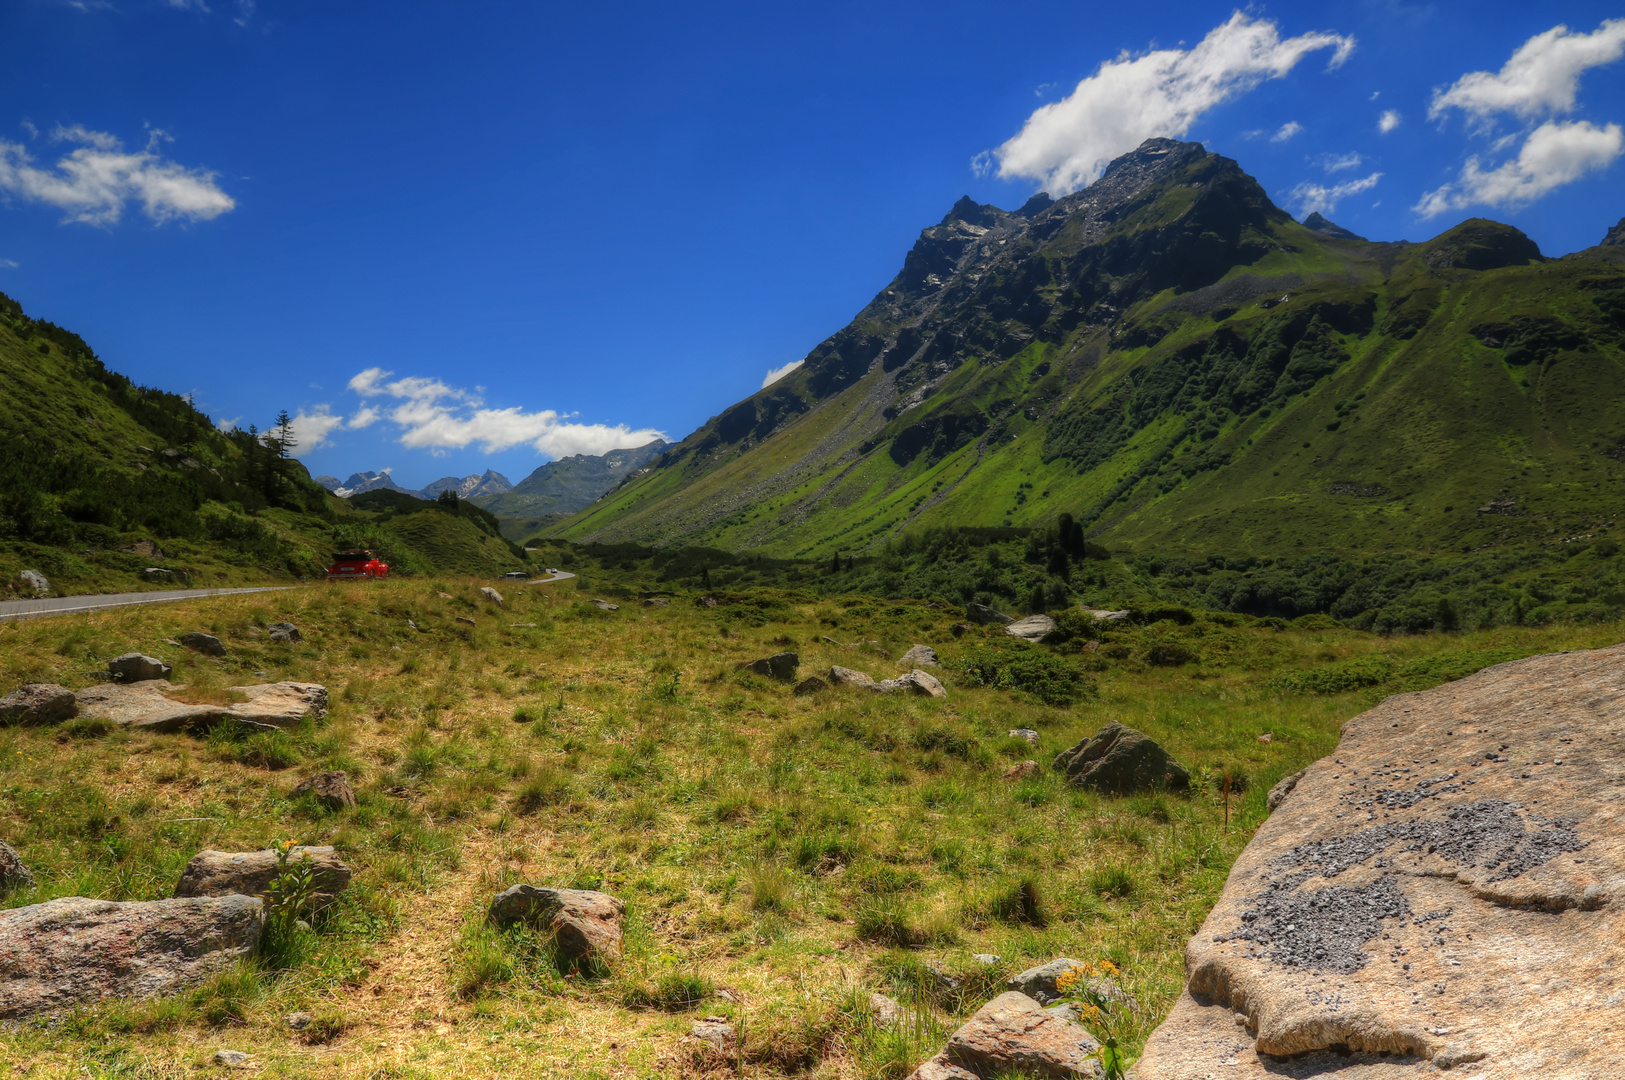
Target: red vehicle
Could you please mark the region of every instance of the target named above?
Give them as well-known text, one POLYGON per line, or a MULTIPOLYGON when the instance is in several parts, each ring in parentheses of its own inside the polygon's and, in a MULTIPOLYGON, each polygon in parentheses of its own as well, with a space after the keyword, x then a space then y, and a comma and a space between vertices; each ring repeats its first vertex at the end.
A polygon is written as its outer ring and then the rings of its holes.
POLYGON ((336 554, 333 562, 326 570, 328 580, 342 580, 366 578, 384 578, 388 576, 389 567, 370 550, 357 549, 336 554))

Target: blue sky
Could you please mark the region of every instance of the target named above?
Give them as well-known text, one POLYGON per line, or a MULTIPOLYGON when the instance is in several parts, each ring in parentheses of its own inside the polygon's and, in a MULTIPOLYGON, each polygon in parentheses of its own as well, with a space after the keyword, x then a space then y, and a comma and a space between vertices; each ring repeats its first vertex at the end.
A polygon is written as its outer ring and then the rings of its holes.
POLYGON ((144 383, 191 393, 216 421, 266 426, 280 407, 301 415, 302 456, 315 474, 386 468, 407 487, 494 467, 516 480, 552 456, 684 435, 845 324, 895 274, 910 243, 963 194, 1011 208, 1035 191, 1087 184, 1104 160, 1152 134, 1191 138, 1235 159, 1299 217, 1312 208, 1373 239, 1425 239, 1472 215, 1512 222, 1554 255, 1594 244, 1625 212, 1625 3, 1366 3, 1277 5, 1048 3, 340 4, 262 0, 9 0, 0 22, 0 291, 87 338, 109 365, 144 383))

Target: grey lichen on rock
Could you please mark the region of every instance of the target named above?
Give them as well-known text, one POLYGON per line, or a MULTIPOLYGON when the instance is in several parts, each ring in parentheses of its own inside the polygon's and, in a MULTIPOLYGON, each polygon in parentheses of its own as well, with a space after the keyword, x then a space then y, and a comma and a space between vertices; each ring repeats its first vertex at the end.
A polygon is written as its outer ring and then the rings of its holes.
MULTIPOLYGON (((267 849, 251 852, 201 851, 190 860, 184 869, 175 890, 176 897, 245 895, 249 896, 264 895, 282 869, 276 850, 267 849)), ((317 894, 329 898, 335 897, 347 887, 352 877, 351 869, 339 860, 332 846, 296 846, 289 851, 287 862, 290 866, 309 864, 317 894)))
POLYGON ((40 725, 60 722, 77 716, 79 711, 77 700, 73 692, 59 685, 51 683, 33 683, 25 685, 0 699, 0 725, 40 725))

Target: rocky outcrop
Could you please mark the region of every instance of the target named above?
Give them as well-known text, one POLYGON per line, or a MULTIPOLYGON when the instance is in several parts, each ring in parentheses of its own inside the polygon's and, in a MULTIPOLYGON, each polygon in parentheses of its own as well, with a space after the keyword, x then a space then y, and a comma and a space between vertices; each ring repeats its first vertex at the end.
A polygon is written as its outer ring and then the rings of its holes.
POLYGON ((217 898, 195 898, 127 903, 72 897, 0 912, 0 1019, 16 1018, 110 998, 145 998, 176 992, 197 985, 256 950, 266 917, 261 899, 236 895, 217 898))
POLYGON ((504 596, 492 587, 486 586, 480 589, 480 593, 487 601, 501 606, 505 601, 504 596))
POLYGON ((1011 617, 990 607, 976 603, 967 604, 966 617, 969 622, 979 625, 1006 625, 1014 621, 1011 617))
POLYGON ((947 698, 947 693, 940 681, 930 674, 922 670, 916 669, 891 680, 885 680, 874 684, 871 689, 894 692, 907 692, 922 696, 937 698, 947 698))
POLYGON ((322 773, 301 782, 293 790, 294 796, 309 793, 322 809, 333 812, 356 806, 357 802, 347 773, 341 770, 322 773))
POLYGON ((901 665, 913 667, 940 666, 940 659, 934 649, 928 646, 920 644, 915 644, 898 660, 901 665))
MULTIPOLYGON (((259 851, 238 853, 204 850, 195 855, 184 868, 175 890, 176 897, 224 896, 237 894, 251 896, 263 895, 279 873, 278 852, 268 849, 259 851)), ((308 862, 313 869, 313 879, 318 893, 328 897, 335 896, 347 888, 352 876, 350 868, 338 859, 332 846, 298 846, 289 851, 288 862, 290 866, 308 862)))
POLYGON ((1041 771, 1039 764, 1034 760, 1024 760, 1008 767, 1003 774, 1003 779, 1008 782, 1016 782, 1028 780, 1037 777, 1041 771))
POLYGON ((107 670, 114 679, 126 683, 133 683, 167 678, 171 672, 171 667, 156 658, 133 652, 119 656, 107 662, 107 670))
POLYGON ((1026 994, 1042 1005, 1054 1005, 1069 996, 1078 997, 1088 990, 1108 1009, 1115 1007, 1134 1008, 1134 1002, 1115 981, 1089 964, 1071 958, 1064 957, 1027 969, 1006 981, 1008 989, 1026 994), (1064 989, 1059 985, 1063 980, 1070 984, 1064 989))
POLYGON ((1142 732, 1113 722, 1106 725, 1093 738, 1085 739, 1057 755, 1053 763, 1055 769, 1064 772, 1072 785, 1113 795, 1122 795, 1149 790, 1185 790, 1189 784, 1189 773, 1170 757, 1164 749, 1142 732))
POLYGON ((791 652, 783 652, 761 659, 740 663, 738 667, 756 674, 787 682, 794 680, 799 663, 798 654, 791 652))
POLYGON ((1036 614, 1012 622, 1004 626, 1005 634, 1033 643, 1041 642, 1056 629, 1055 619, 1043 614, 1036 614))
POLYGON ((292 643, 302 641, 303 635, 296 625, 288 622, 271 623, 267 628, 268 635, 273 642, 284 643, 292 643))
POLYGON ((1616 1075, 1625 1056, 1625 995, 1619 991, 1625 946, 1625 646, 1514 661, 1428 691, 1393 696, 1347 723, 1336 752, 1310 766, 1236 861, 1219 902, 1186 950, 1187 988, 1168 1019, 1151 1037, 1136 1070, 1141 1080, 1182 1080, 1210 1074, 1239 1079, 1334 1074, 1341 1080, 1401 1080, 1455 1068, 1470 1076, 1587 1080, 1616 1075))
POLYGON ((793 692, 795 696, 805 696, 818 693, 830 688, 828 683, 816 676, 809 676, 794 687, 793 692))
POLYGON ((73 692, 57 684, 35 683, 26 685, 0 699, 0 725, 37 725, 55 723, 78 716, 78 704, 73 692))
POLYGON ((39 571, 31 569, 26 569, 19 572, 18 577, 24 588, 29 589, 39 596, 48 596, 51 590, 51 585, 48 579, 39 571))
POLYGON ((205 727, 224 720, 236 720, 260 726, 287 727, 306 719, 325 718, 328 694, 322 685, 285 682, 229 688, 248 697, 247 701, 229 705, 185 703, 168 696, 181 691, 160 681, 147 680, 128 685, 113 683, 94 685, 75 694, 80 714, 92 718, 105 719, 122 726, 160 731, 176 731, 196 726, 205 727))
POLYGON ((493 898, 489 913, 489 919, 500 927, 519 922, 532 924, 551 933, 561 959, 569 963, 607 962, 618 958, 621 951, 624 904, 615 897, 597 891, 549 888, 518 883, 493 898))
POLYGON ((999 995, 976 1012, 963 1026, 953 1033, 943 1051, 917 1068, 909 1080, 986 1080, 1011 1073, 1057 1077, 1099 1077, 1098 1044, 1083 1027, 1056 1012, 1046 1011, 1039 1003, 1024 994, 1012 991, 999 995))
POLYGON ((836 665, 831 667, 829 675, 829 682, 835 686, 852 686, 864 688, 874 687, 877 683, 871 676, 863 672, 836 665))
POLYGON ((32 887, 35 883, 34 875, 23 862, 18 852, 7 843, 0 841, 0 895, 19 889, 32 887))

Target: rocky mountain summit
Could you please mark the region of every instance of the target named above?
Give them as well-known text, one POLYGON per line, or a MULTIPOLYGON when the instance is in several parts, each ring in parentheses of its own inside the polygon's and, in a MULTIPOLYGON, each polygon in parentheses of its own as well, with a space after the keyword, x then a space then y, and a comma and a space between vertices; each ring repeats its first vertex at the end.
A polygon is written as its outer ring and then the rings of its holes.
POLYGON ((543 464, 507 492, 479 491, 469 496, 476 504, 499 516, 512 517, 573 513, 587 507, 663 452, 669 444, 657 439, 641 447, 611 450, 601 455, 576 454, 543 464))
POLYGON ((1616 1075, 1625 1056, 1625 993, 1620 990, 1625 936, 1625 646, 1512 661, 1429 691, 1397 695, 1347 723, 1338 750, 1304 771, 1237 861, 1220 900, 1186 950, 1187 988, 1168 1019, 1151 1037, 1135 1072, 1140 1080, 1189 1080, 1193 1077, 1337 1076, 1343 1080, 1398 1080, 1448 1069, 1465 1075, 1589 1080, 1616 1075))
POLYGON ((477 496, 499 496, 513 489, 513 484, 506 476, 488 468, 483 474, 473 475, 460 478, 449 476, 437 480, 421 489, 419 494, 428 499, 436 498, 445 490, 455 490, 459 498, 468 499, 477 496))

